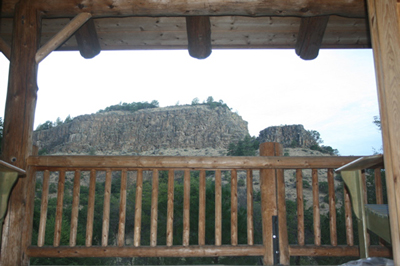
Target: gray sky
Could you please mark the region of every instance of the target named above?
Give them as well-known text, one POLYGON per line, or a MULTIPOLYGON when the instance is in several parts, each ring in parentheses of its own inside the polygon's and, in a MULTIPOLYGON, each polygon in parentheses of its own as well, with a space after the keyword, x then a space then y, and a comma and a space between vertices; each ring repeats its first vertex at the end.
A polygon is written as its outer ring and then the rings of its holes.
MULTIPOLYGON (((78 52, 54 52, 39 65, 38 83, 39 87, 35 121, 35 127, 47 120, 54 121, 59 117, 63 120, 69 115, 73 117, 93 113, 108 106, 122 102, 133 102, 158 100, 161 106, 168 106, 178 104, 189 104, 197 96, 201 102, 211 95, 217 101, 221 99, 247 122, 251 136, 258 136, 259 132, 268 126, 298 124, 303 124, 306 129, 319 131, 325 144, 338 149, 341 155, 369 155, 382 147, 380 132, 372 122, 374 116, 379 115, 372 51, 368 49, 361 50, 321 50, 318 58, 311 61, 305 61, 299 58, 293 50, 214 50, 209 58, 202 60, 192 59, 186 51, 126 51, 112 52, 104 51, 94 59, 83 59, 78 52)), ((4 118, 4 111, 8 73, 8 61, 1 53, 0 58, 0 116, 4 118)))

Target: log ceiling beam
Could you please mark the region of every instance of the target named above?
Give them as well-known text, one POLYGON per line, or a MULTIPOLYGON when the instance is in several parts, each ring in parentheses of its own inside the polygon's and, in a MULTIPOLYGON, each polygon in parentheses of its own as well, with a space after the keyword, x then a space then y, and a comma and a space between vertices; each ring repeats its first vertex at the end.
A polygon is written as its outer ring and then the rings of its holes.
POLYGON ((5 42, 3 38, 0 37, 0 50, 9 61, 11 57, 11 47, 5 42))
POLYGON ((318 55, 320 49, 327 24, 328 24, 329 16, 320 16, 318 17, 311 17, 303 18, 302 17, 297 40, 295 47, 296 54, 305 60, 310 60, 315 59, 318 55))
POLYGON ((100 44, 98 38, 97 33, 93 19, 90 19, 79 29, 76 31, 75 35, 78 46, 81 56, 87 59, 93 58, 99 54, 101 50, 100 44))
POLYGON ((190 56, 199 59, 204 59, 208 57, 211 53, 211 27, 210 18, 207 16, 194 16, 192 17, 186 17, 186 22, 188 42, 188 49, 190 56))
POLYGON ((69 38, 84 24, 91 18, 91 14, 89 13, 81 13, 78 15, 72 20, 59 32, 51 39, 37 51, 35 59, 37 64, 38 64, 53 51, 59 47, 61 45, 69 38))
MULTIPOLYGON (((298 16, 305 17, 314 16, 337 15, 346 17, 363 18, 367 17, 365 4, 365 0, 288 0, 284 1, 278 0, 252 0, 254 1, 241 0, 207 1, 208 0, 192 1, 169 0, 161 1, 121 0, 106 1, 84 0, 64 1, 66 0, 38 0, 33 3, 38 10, 42 11, 44 18, 65 17, 73 17, 79 13, 84 12, 89 12, 95 17, 124 16, 229 16, 233 15, 240 16, 298 16)), ((9 17, 13 16, 13 5, 9 3, 14 0, 9 0, 3 5, 2 12, 2 16, 9 17)))

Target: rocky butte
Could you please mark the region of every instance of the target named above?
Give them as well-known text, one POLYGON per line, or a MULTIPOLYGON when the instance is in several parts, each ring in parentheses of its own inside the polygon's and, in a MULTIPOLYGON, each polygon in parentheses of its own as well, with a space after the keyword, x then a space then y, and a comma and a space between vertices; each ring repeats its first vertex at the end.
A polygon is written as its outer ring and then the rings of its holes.
POLYGON ((35 131, 33 137, 34 142, 42 153, 53 154, 86 154, 151 155, 225 155, 229 143, 243 139, 248 133, 248 125, 239 115, 224 107, 211 108, 206 105, 197 105, 195 106, 179 106, 147 109, 143 109, 135 112, 123 111, 113 111, 80 116, 75 118, 70 122, 45 130, 35 131), (171 149, 180 152, 171 154, 171 149))

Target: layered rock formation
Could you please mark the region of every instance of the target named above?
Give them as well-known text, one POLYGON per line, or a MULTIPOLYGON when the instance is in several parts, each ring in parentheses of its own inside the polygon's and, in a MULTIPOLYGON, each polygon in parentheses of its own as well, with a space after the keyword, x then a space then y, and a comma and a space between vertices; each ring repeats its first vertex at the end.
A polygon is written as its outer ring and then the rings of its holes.
POLYGON ((316 140, 314 139, 309 131, 305 130, 303 125, 287 125, 283 126, 275 126, 269 127, 261 131, 260 132, 258 139, 260 143, 265 142, 277 142, 281 143, 285 147, 290 147, 294 148, 297 147, 304 148, 308 148, 316 144, 316 140))
POLYGON ((219 107, 212 109, 206 106, 183 106, 149 109, 145 109, 134 112, 117 111, 80 116, 73 119, 73 121, 53 128, 34 132, 33 140, 40 150, 44 150, 49 154, 87 154, 93 152, 97 154, 119 154, 134 155, 147 151, 163 149, 202 149, 206 148, 221 149, 226 149, 230 142, 244 138, 248 133, 247 122, 227 108, 219 107))

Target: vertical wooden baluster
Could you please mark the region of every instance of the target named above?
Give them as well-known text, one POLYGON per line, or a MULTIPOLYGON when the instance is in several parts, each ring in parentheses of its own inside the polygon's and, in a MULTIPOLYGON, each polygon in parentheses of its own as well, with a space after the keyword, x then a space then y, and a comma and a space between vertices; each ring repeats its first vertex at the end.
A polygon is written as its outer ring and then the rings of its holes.
POLYGON ((79 204, 80 190, 80 171, 76 170, 75 169, 75 173, 73 187, 73 200, 72 205, 70 235, 70 246, 73 247, 76 245, 77 232, 78 224, 79 204))
POLYGON ((174 202, 174 170, 169 170, 168 177, 168 192, 167 213, 167 228, 166 245, 168 246, 172 246, 173 244, 173 222, 174 202))
MULTIPOLYGON (((375 170, 374 168, 375 184, 376 200, 376 204, 383 204, 383 192, 382 183, 381 172, 381 168, 376 168, 375 170)), ((381 238, 379 238, 379 243, 382 247, 383 246, 385 245, 385 241, 381 238)))
POLYGON ((141 232, 141 226, 142 206, 142 201, 143 181, 143 173, 142 169, 139 169, 137 175, 136 189, 135 210, 135 214, 134 235, 134 246, 136 247, 140 246, 141 232))
POLYGON ((318 169, 312 169, 312 184, 313 204, 313 216, 314 236, 314 243, 317 247, 321 245, 321 235, 320 216, 319 195, 318 169))
POLYGON ((121 173, 121 179, 120 196, 119 217, 118 238, 117 243, 118 241, 118 246, 120 247, 124 246, 125 242, 125 233, 126 213, 126 206, 127 186, 127 170, 123 169, 121 173))
POLYGON ((185 170, 184 173, 184 200, 183 221, 183 246, 189 246, 190 228, 190 170, 185 170))
POLYGON ((61 235, 62 221, 63 203, 64 193, 65 175, 65 171, 61 170, 59 173, 58 187, 57 198, 56 217, 55 220, 54 239, 53 246, 57 247, 60 245, 61 235))
MULTIPOLYGON (((364 204, 368 204, 367 186, 366 183, 366 173, 364 169, 361 174, 362 189, 364 190, 362 192, 363 196, 364 204)), ((370 245, 370 235, 367 229, 367 234, 366 241, 369 248, 370 245)))
POLYGON ((231 244, 235 246, 236 245, 238 244, 238 239, 237 218, 237 172, 234 168, 232 171, 231 169, 231 244))
POLYGON ((302 169, 296 169, 296 181, 297 201, 297 218, 298 224, 297 228, 298 234, 297 239, 298 237, 298 243, 300 246, 304 246, 305 244, 304 222, 304 210, 303 189, 303 182, 302 169))
MULTIPOLYGON (((276 169, 277 181, 277 193, 278 213, 278 217, 279 217, 278 221, 279 243, 279 263, 283 265, 290 265, 289 246, 287 228, 286 199, 285 188, 284 169, 276 169)), ((282 156, 282 150, 280 152, 282 156)))
POLYGON ((155 247, 157 244, 157 233, 158 213, 158 181, 159 177, 158 176, 159 174, 157 169, 153 169, 152 185, 152 189, 151 210, 151 221, 150 228, 151 226, 150 239, 150 246, 155 247))
POLYGON ((346 234, 346 239, 347 245, 352 246, 354 245, 353 223, 352 218, 352 208, 351 203, 349 190, 348 190, 347 186, 344 185, 344 194, 345 214, 346 234))
POLYGON ((330 235, 331 245, 333 246, 337 246, 337 238, 336 217, 336 206, 335 191, 334 178, 333 169, 328 169, 327 177, 328 179, 328 183, 329 193, 328 191, 329 197, 329 206, 330 226, 330 235))
POLYGON ((254 245, 254 233, 253 212, 253 174, 252 170, 248 169, 247 172, 246 178, 247 192, 247 244, 250 245, 254 245))
POLYGON ((377 168, 375 169, 374 170, 375 180, 376 198, 376 203, 379 204, 383 204, 383 190, 382 183, 381 172, 381 168, 377 168))
POLYGON ((110 206, 111 185, 112 173, 110 169, 107 169, 106 173, 105 188, 104 195, 103 212, 102 233, 102 239, 101 244, 103 247, 108 245, 109 224, 110 206))
POLYGON ((86 238, 85 245, 88 247, 92 246, 93 234, 94 211, 95 199, 96 178, 96 172, 93 168, 90 172, 89 192, 88 199, 87 221, 86 228, 86 238))
POLYGON ((199 211, 198 232, 198 244, 201 245, 205 245, 205 217, 206 197, 206 188, 205 190, 206 184, 206 179, 205 170, 200 170, 199 185, 199 211))
POLYGON ((219 247, 222 243, 222 187, 221 174, 221 170, 217 170, 215 173, 215 245, 219 247))
POLYGON ((50 171, 46 170, 45 170, 43 174, 42 196, 41 201, 40 221, 39 225, 38 240, 38 246, 41 247, 44 245, 45 241, 45 233, 47 217, 48 205, 49 184, 50 171))

